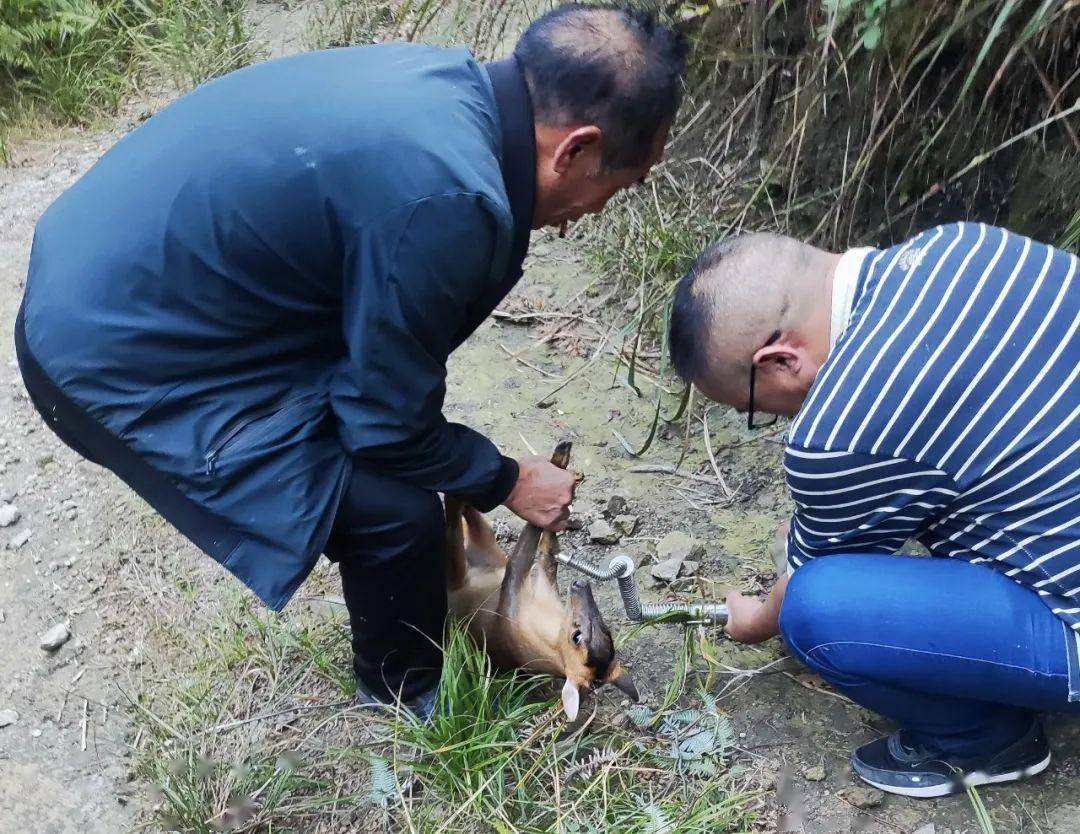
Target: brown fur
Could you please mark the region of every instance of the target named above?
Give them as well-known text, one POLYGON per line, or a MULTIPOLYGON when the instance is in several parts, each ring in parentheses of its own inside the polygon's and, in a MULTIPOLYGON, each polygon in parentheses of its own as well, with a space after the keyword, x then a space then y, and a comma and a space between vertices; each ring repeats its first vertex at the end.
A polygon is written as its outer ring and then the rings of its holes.
MULTIPOLYGON (((590 689, 610 681, 636 698, 634 686, 615 658, 613 642, 586 584, 577 585, 564 602, 557 589, 557 537, 527 524, 511 557, 498 545, 491 527, 477 510, 449 497, 446 506, 446 550, 449 606, 452 616, 468 624, 470 634, 485 647, 494 665, 503 669, 521 668, 566 678, 577 689, 590 689)), ((564 688, 564 701, 568 714, 576 713, 576 692, 567 705, 567 692, 564 688)))

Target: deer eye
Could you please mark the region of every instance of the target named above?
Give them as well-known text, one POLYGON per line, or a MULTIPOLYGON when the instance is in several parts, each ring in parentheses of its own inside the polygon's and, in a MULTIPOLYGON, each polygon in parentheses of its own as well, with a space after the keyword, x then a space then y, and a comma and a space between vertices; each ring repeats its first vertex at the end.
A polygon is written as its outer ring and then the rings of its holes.
POLYGON ((575 630, 572 635, 572 641, 575 646, 580 646, 582 641, 583 637, 581 630, 575 630))

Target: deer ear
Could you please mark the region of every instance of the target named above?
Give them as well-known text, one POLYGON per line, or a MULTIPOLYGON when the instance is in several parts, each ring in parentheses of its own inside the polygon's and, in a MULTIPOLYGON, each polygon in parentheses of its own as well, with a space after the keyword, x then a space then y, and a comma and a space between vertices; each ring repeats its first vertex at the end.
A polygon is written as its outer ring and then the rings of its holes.
POLYGON ((617 660, 611 673, 608 678, 608 682, 613 685, 635 702, 640 702, 640 696, 635 684, 628 672, 623 669, 617 660))
POLYGON ((577 717, 579 709, 580 697, 578 688, 572 679, 567 678, 562 688, 561 694, 563 709, 569 721, 573 722, 577 717))

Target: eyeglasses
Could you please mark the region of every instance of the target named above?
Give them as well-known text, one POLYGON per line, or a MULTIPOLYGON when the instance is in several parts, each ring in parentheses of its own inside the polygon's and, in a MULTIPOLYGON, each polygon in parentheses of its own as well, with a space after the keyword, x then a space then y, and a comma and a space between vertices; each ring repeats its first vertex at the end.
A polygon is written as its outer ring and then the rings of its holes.
MULTIPOLYGON (((778 416, 774 415, 770 421, 755 425, 754 419, 755 409, 754 405, 755 399, 756 364, 751 357, 751 365, 749 379, 749 398, 747 426, 749 430, 767 428, 771 426, 777 422, 778 416)), ((781 331, 774 331, 767 340, 761 347, 768 347, 777 341, 782 336, 781 331)))

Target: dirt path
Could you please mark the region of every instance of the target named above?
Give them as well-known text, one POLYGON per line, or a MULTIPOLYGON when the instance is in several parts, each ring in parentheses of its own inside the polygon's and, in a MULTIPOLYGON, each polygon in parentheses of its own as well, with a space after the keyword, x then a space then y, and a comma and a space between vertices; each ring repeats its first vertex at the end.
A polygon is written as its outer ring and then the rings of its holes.
MULTIPOLYGON (((129 829, 134 816, 127 802, 126 732, 129 724, 124 697, 114 684, 116 674, 138 651, 138 641, 117 638, 106 631, 108 588, 104 581, 102 540, 105 521, 125 517, 131 504, 113 478, 77 458, 44 429, 25 396, 15 362, 14 346, 7 334, 0 376, 0 498, 18 508, 20 520, 0 531, 0 710, 14 710, 18 720, 0 730, 0 832, 117 832, 129 829), (40 649, 41 636, 57 623, 68 625, 72 637, 54 653, 40 649)), ((103 135, 75 136, 66 140, 29 143, 17 148, 14 167, 0 170, 0 327, 11 334, 20 301, 34 222, 47 205, 113 142, 119 131, 103 135)))
MULTIPOLYGON (((15 710, 19 719, 0 730, 0 832, 117 832, 129 830, 137 820, 128 797, 146 787, 128 782, 132 672, 142 663, 152 678, 164 655, 156 650, 161 614, 154 602, 161 589, 141 578, 143 559, 166 560, 199 599, 213 605, 226 576, 159 523, 152 547, 144 541, 147 509, 108 474, 79 461, 40 426, 22 391, 8 340, 0 391, 0 497, 16 505, 22 518, 0 532, 0 710, 15 710), (71 639, 53 654, 39 648, 40 635, 57 623, 70 623, 71 639)), ((588 474, 576 508, 588 526, 615 493, 624 498, 639 527, 618 546, 646 566, 638 576, 652 599, 667 592, 651 586, 648 566, 660 537, 672 531, 688 532, 707 547, 695 576, 680 581, 679 593, 717 596, 728 586, 757 590, 770 582, 769 540, 788 507, 778 476, 779 446, 775 438, 750 441, 733 416, 716 410, 711 423, 717 462, 734 497, 703 481, 635 473, 613 430, 636 442, 646 433, 652 414, 650 385, 637 397, 607 357, 537 406, 611 331, 599 318, 601 300, 586 289, 591 278, 566 245, 544 240, 536 246, 522 287, 506 308, 538 315, 517 323, 505 319, 487 324, 454 360, 451 370, 452 413, 491 435, 509 453, 548 449, 561 436, 575 437, 575 463, 588 474)), ((740 765, 756 768, 775 783, 789 810, 790 830, 810 832, 906 832, 959 834, 978 830, 966 798, 919 804, 856 791, 845 762, 848 751, 882 726, 872 715, 814 687, 776 644, 750 650, 718 641, 720 668, 713 685, 739 730, 740 765), (765 667, 761 674, 732 674, 765 667)), ((130 120, 114 131, 27 144, 15 149, 15 167, 0 170, 0 325, 10 334, 19 303, 33 225, 40 212, 128 126, 130 120)), ((1000 832, 1024 831, 1069 834, 1080 831, 1078 784, 1080 729, 1075 722, 1060 726, 1055 736, 1056 767, 1033 784, 988 793, 985 797, 1000 832)), ((668 684, 681 631, 664 627, 643 633, 630 646, 631 665, 646 698, 656 699, 668 684)), ((679 459, 683 439, 677 430, 663 429, 646 462, 670 466, 679 459)), ((605 563, 616 548, 591 544, 584 529, 568 537, 564 545, 605 563)), ((711 478, 697 425, 684 468, 711 478)), ((623 622, 611 588, 600 594, 614 626, 623 622)))

